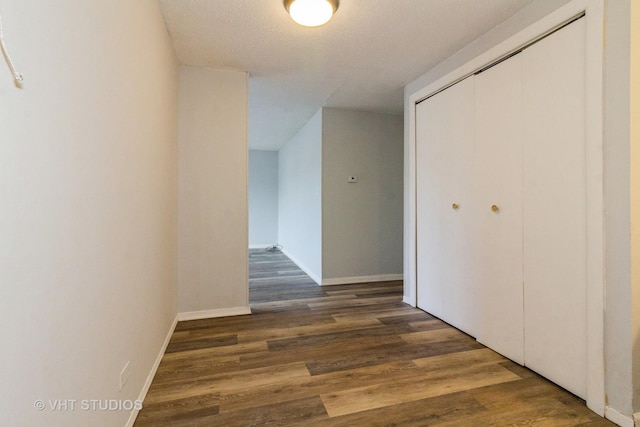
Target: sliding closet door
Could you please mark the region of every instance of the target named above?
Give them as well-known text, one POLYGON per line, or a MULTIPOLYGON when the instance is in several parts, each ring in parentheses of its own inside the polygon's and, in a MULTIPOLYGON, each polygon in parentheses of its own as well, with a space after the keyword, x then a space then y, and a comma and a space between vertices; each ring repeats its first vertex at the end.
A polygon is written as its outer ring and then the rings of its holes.
POLYGON ((472 189, 474 125, 473 114, 474 78, 469 78, 416 105, 417 217, 417 268, 418 280, 417 297, 418 307, 441 318, 468 333, 473 334, 476 322, 474 314, 476 305, 473 283, 473 248, 468 244, 472 239, 473 222, 472 189))
POLYGON ((475 274, 475 249, 471 243, 476 240, 474 186, 473 168, 475 155, 474 138, 474 79, 470 77, 448 89, 451 102, 450 116, 443 123, 448 132, 449 142, 445 150, 444 166, 447 178, 445 185, 447 198, 444 203, 443 235, 446 241, 444 245, 447 270, 444 282, 443 307, 446 322, 475 337, 477 321, 477 308, 475 274))
POLYGON ((562 29, 523 51, 523 136, 524 140, 523 189, 524 258, 525 360, 526 365, 581 397, 586 397, 586 259, 585 154, 585 25, 582 19, 562 29))
POLYGON ((417 306, 435 316, 442 318, 442 299, 445 256, 441 253, 444 240, 442 227, 443 217, 443 206, 446 200, 444 187, 445 177, 443 176, 444 166, 443 162, 445 145, 443 141, 445 132, 442 125, 442 119, 445 115, 441 108, 441 104, 446 104, 447 99, 439 94, 416 105, 416 165, 417 255, 417 306))
POLYGON ((522 133, 521 82, 522 68, 521 55, 519 54, 476 75, 475 83, 476 93, 475 100, 476 156, 475 166, 476 194, 478 210, 475 214, 479 233, 476 248, 478 264, 477 274, 479 315, 477 337, 478 341, 519 363, 524 364, 523 284, 522 261, 522 133))

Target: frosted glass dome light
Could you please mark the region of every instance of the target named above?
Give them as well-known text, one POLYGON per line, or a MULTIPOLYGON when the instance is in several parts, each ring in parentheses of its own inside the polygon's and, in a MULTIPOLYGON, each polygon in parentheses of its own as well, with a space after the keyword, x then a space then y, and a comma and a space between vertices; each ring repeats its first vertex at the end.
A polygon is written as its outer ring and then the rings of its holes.
POLYGON ((338 7, 339 0, 284 0, 284 4, 285 8, 289 13, 292 19, 298 24, 309 27, 314 27, 322 25, 328 22, 336 11, 338 7))

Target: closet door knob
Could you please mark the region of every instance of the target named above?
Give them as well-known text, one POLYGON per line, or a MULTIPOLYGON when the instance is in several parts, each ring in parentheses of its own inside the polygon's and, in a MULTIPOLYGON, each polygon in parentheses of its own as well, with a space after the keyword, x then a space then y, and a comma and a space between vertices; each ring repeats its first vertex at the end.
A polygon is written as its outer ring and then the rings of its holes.
POLYGON ((459 207, 459 205, 455 203, 452 204, 452 209, 457 210, 459 207))
POLYGON ((499 209, 497 205, 492 205, 491 207, 491 211, 494 212, 494 213, 499 211, 499 209))

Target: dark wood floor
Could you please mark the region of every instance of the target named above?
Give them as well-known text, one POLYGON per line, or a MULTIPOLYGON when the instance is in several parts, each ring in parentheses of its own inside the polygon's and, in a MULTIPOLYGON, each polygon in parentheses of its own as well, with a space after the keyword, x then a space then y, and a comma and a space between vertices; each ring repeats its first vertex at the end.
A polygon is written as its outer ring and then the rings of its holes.
POLYGON ((250 298, 254 315, 183 322, 178 324, 137 420, 135 426, 523 426, 613 426, 586 408, 584 402, 548 381, 480 345, 473 339, 430 315, 401 303, 402 282, 392 282, 323 287, 317 285, 283 255, 260 250, 250 252, 250 298))

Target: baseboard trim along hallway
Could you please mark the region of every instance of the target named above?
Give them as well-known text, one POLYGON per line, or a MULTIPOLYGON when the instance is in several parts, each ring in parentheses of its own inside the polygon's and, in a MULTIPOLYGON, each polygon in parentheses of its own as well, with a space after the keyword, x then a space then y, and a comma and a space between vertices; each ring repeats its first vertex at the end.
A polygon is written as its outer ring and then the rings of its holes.
MULTIPOLYGON (((144 401, 162 360, 178 322, 178 316, 177 314, 170 327, 157 357, 149 373, 138 398, 139 401, 144 402, 144 401)), ((138 409, 134 409, 131 414, 126 424, 126 427, 132 427, 134 424, 138 415, 139 411, 138 409)))
POLYGON ((396 281, 403 280, 403 274, 385 274, 383 275, 362 276, 350 277, 336 278, 322 279, 321 286, 332 286, 337 285, 352 284, 374 282, 396 281))
POLYGON ((240 307, 217 309, 197 311, 188 312, 184 312, 178 313, 178 321, 184 321, 195 320, 213 318, 234 316, 247 315, 251 314, 251 308, 248 306, 244 307, 240 307))

